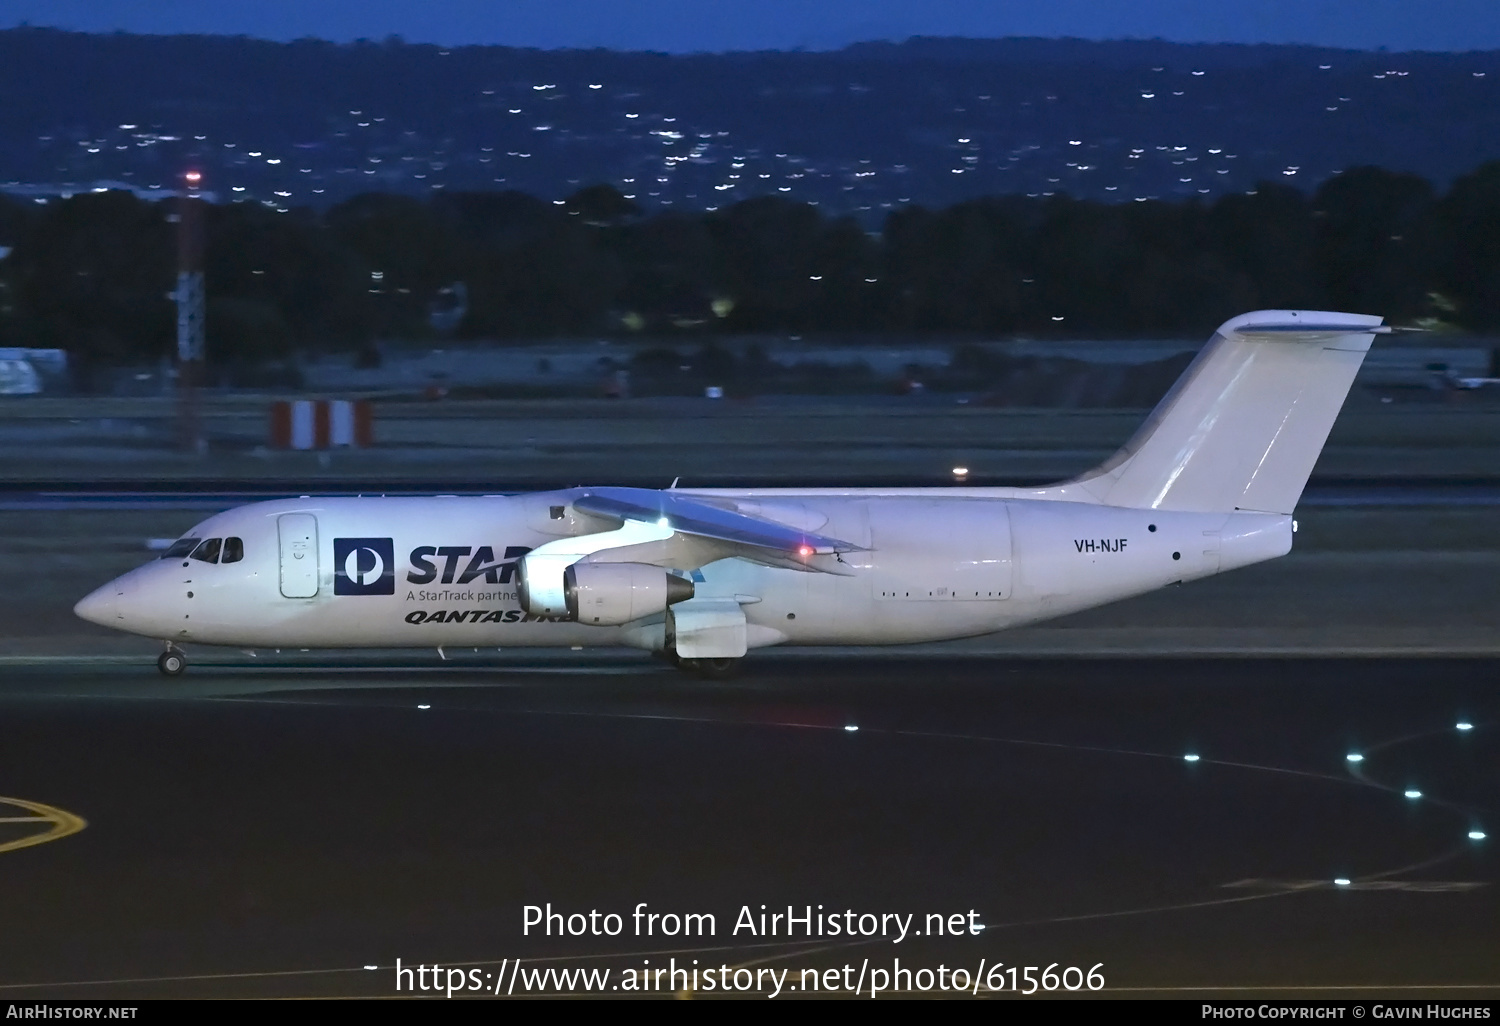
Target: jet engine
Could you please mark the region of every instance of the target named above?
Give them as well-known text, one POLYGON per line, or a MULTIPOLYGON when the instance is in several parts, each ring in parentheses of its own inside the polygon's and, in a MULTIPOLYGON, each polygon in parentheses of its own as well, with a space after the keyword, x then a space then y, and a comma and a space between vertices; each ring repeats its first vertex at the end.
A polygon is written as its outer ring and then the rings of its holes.
POLYGON ((668 606, 692 598, 695 586, 691 580, 671 574, 656 566, 636 563, 594 563, 580 562, 567 566, 563 573, 563 591, 567 610, 577 622, 593 625, 620 625, 666 610, 668 606))

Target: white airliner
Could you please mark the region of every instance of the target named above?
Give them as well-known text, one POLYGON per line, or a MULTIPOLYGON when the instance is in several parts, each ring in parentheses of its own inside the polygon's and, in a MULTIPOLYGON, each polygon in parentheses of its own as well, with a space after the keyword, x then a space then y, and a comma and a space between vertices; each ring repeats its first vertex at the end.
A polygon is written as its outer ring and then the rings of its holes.
POLYGON ((959 639, 1028 624, 1280 556, 1291 550, 1294 509, 1374 335, 1390 331, 1376 316, 1302 311, 1265 311, 1241 315, 1222 326, 1132 439, 1106 462, 1081 476, 1043 488, 753 489, 580 488, 522 495, 412 498, 298 498, 245 505, 205 519, 157 559, 101 587, 76 604, 75 613, 92 623, 163 640, 162 673, 183 672, 182 642, 242 647, 347 648, 629 646, 660 653, 705 676, 723 675, 750 649, 776 645, 881 645, 959 639))

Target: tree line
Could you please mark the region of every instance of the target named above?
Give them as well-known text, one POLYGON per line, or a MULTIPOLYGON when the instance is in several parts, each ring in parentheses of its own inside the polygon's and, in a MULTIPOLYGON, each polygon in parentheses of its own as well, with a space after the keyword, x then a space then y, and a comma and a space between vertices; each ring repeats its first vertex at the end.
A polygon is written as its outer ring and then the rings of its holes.
MULTIPOLYGON (((1239 312, 1260 308, 1313 308, 1382 314, 1392 322, 1476 332, 1500 331, 1500 162, 1485 164, 1441 193, 1421 177, 1365 166, 1334 176, 1309 195, 1277 182, 1213 201, 1099 203, 1066 197, 995 196, 931 210, 915 205, 892 211, 878 234, 804 203, 762 196, 709 212, 645 212, 610 186, 589 186, 558 204, 515 192, 455 193, 424 200, 370 193, 329 208, 279 211, 255 202, 204 205, 209 360, 230 363, 283 357, 296 350, 361 350, 381 340, 451 337, 495 340, 592 335, 682 337, 764 332, 1109 337, 1199 335, 1239 312)), ((41 203, 0 202, 0 244, 12 248, 0 265, 0 344, 64 348, 83 362, 122 363, 164 358, 174 352, 176 247, 173 201, 150 203, 118 190, 41 203)))

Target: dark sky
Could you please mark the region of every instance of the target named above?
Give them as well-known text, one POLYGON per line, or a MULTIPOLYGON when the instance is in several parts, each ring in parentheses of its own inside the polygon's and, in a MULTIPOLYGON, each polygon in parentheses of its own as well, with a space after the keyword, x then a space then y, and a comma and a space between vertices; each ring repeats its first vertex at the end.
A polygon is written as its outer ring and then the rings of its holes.
POLYGON ((312 36, 340 40, 398 34, 413 42, 513 44, 551 48, 589 46, 676 51, 743 49, 835 48, 863 39, 901 39, 914 34, 980 36, 1031 35, 1095 38, 1156 37, 1181 41, 1297 42, 1356 48, 1459 50, 1500 48, 1500 0, 1029 0, 606 0, 237 0, 0 0, 0 27, 27 23, 90 31, 240 33, 276 39, 312 36))

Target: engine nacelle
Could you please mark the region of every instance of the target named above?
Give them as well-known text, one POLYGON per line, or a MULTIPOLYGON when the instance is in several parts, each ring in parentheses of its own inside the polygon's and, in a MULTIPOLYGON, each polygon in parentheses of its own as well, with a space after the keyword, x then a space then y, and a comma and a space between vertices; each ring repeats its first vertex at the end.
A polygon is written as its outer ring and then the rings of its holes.
POLYGON ((666 610, 668 606, 692 598, 695 590, 691 580, 668 573, 659 567, 636 563, 594 563, 580 562, 568 566, 563 572, 563 590, 567 610, 577 622, 593 625, 620 625, 666 610))
POLYGON ((563 578, 570 562, 582 558, 576 554, 545 554, 533 552, 524 557, 518 564, 516 578, 519 603, 526 612, 538 616, 563 616, 568 612, 563 578))

